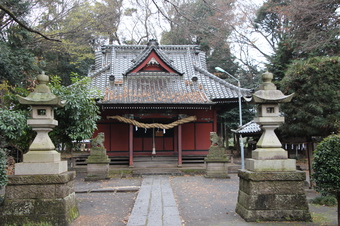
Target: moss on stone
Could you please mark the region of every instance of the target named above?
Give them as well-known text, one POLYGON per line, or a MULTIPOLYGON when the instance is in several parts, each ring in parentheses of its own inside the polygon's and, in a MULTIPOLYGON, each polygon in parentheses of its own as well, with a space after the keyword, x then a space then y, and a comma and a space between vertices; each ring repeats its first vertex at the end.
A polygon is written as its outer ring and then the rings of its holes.
POLYGON ((68 222, 70 223, 74 221, 79 215, 78 207, 76 206, 75 206, 68 212, 68 216, 67 219, 68 217, 68 222))

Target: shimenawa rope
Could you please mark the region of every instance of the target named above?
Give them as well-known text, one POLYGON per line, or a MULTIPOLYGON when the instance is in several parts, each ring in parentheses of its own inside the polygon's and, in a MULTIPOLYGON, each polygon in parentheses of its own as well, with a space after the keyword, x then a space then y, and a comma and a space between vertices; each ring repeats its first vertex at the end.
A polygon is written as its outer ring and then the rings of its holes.
POLYGON ((186 118, 180 119, 174 122, 168 124, 154 123, 149 124, 143 123, 141 123, 135 120, 126 118, 121 116, 115 115, 117 116, 107 116, 107 119, 116 119, 119 121, 126 123, 131 124, 140 128, 144 128, 148 129, 155 128, 166 129, 170 129, 181 124, 187 123, 192 121, 196 121, 197 120, 196 116, 190 116, 186 118))

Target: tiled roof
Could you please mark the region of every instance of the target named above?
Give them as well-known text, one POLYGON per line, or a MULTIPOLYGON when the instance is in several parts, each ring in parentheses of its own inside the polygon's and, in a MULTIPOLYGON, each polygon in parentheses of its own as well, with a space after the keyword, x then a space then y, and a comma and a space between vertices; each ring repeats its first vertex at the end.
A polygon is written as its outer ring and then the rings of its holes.
MULTIPOLYGON (((196 45, 161 45, 157 46, 135 45, 105 45, 100 51, 96 52, 95 65, 95 69, 90 71, 89 75, 92 79, 91 85, 101 90, 102 94, 107 96, 101 103, 121 103, 125 104, 144 103, 192 103, 211 104, 211 101, 217 102, 220 100, 236 99, 238 96, 238 87, 231 84, 207 71, 206 61, 204 52, 200 51, 196 45), (152 48, 165 63, 177 72, 173 74, 168 73, 155 75, 138 73, 125 75, 143 61, 152 48), (158 87, 153 90, 145 89, 141 90, 142 84, 147 84, 151 87, 158 87), (181 100, 177 98, 171 99, 167 97, 170 95, 176 95, 182 96, 181 100), (114 75, 115 81, 110 83, 109 77, 114 75), (166 99, 159 97, 160 92, 165 95, 166 99), (144 96, 149 94, 154 95, 151 99, 144 96), (161 88, 155 84, 163 84, 161 88), (142 82, 139 87, 137 82, 142 82)), ((246 89, 241 89, 242 96, 251 96, 250 90, 246 89)))
POLYGON ((251 121, 249 122, 235 130, 232 130, 232 132, 240 134, 258 133, 260 133, 262 131, 260 126, 256 123, 253 121, 251 121))
POLYGON ((164 72, 140 72, 124 77, 122 83, 116 83, 112 82, 112 84, 106 88, 104 96, 103 103, 138 104, 213 104, 205 94, 202 85, 197 82, 195 82, 183 79, 181 76, 164 72))

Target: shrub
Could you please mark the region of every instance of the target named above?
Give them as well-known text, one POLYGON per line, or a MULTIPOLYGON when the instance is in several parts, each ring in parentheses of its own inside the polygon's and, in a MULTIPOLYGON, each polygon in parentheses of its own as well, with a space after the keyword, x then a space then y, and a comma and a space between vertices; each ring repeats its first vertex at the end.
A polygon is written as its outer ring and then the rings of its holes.
POLYGON ((6 167, 6 153, 2 150, 4 149, 0 149, 0 189, 7 184, 7 180, 6 169, 5 171, 6 167))
POLYGON ((336 197, 338 204, 338 224, 340 225, 340 135, 331 135, 324 139, 317 147, 314 153, 314 157, 313 168, 314 172, 312 177, 316 184, 315 189, 323 195, 331 195, 336 197))
POLYGON ((311 203, 314 204, 329 206, 333 206, 337 205, 337 201, 335 197, 333 196, 319 196, 321 197, 317 197, 311 200, 311 203))

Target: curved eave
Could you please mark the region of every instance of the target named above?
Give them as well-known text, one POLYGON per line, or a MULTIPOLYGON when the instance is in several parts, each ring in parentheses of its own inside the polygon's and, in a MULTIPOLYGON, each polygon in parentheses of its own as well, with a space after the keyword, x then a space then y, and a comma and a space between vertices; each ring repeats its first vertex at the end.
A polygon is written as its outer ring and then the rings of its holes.
POLYGON ((26 97, 22 97, 18 95, 16 95, 18 99, 20 104, 27 105, 38 105, 45 106, 62 107, 65 105, 66 101, 63 100, 62 101, 60 96, 57 96, 57 97, 52 94, 48 95, 44 95, 47 93, 33 93, 31 94, 36 94, 32 96, 39 97, 46 97, 45 99, 41 98, 42 99, 34 98, 30 98, 30 96, 26 97))
POLYGON ((294 95, 294 93, 287 96, 275 97, 269 97, 267 96, 265 97, 254 94, 253 97, 250 102, 255 104, 264 103, 283 103, 290 102, 292 99, 294 95))
POLYGON ((225 87, 235 91, 238 92, 236 91, 240 90, 242 97, 245 96, 251 96, 251 91, 250 89, 242 88, 239 89, 239 87, 231 84, 224 80, 216 76, 205 69, 202 68, 195 65, 194 64, 194 69, 199 72, 207 76, 225 87))

